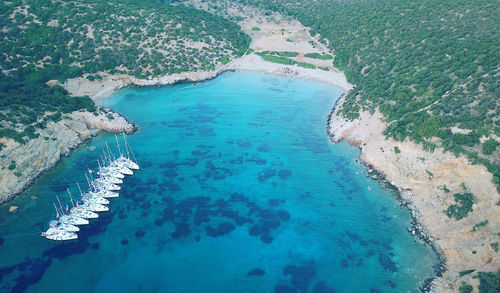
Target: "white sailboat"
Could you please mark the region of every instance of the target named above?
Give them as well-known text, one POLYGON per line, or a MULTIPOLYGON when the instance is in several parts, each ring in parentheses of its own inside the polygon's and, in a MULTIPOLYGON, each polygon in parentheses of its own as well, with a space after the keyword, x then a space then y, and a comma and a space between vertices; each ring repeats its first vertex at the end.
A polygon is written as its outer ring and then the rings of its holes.
POLYGON ((106 199, 102 197, 97 194, 93 193, 87 193, 82 195, 82 200, 85 202, 94 203, 98 204, 105 205, 109 204, 109 200, 106 199))
POLYGON ((107 190, 99 190, 101 191, 91 192, 93 193, 104 198, 114 198, 119 197, 119 194, 116 192, 111 191, 107 190))
POLYGON ((88 210, 84 207, 76 207, 71 209, 70 213, 75 216, 87 219, 95 219, 99 217, 98 214, 92 211, 88 210))
MULTIPOLYGON (((64 210, 62 206, 61 202, 58 196, 55 197, 57 198, 60 208, 60 215, 59 220, 60 222, 69 224, 74 225, 86 225, 90 223, 87 219, 71 214, 68 206, 66 203, 66 209, 64 210)), ((72 206, 74 207, 74 206, 71 194, 69 190, 70 189, 67 189, 68 195, 69 195, 72 206)), ((54 208, 56 209, 56 213, 58 213, 58 209, 54 203, 54 208)))
MULTIPOLYGON (((87 219, 79 217, 75 215, 70 213, 68 207, 66 207, 66 211, 69 213, 63 213, 61 209, 61 214, 59 218, 59 220, 60 222, 68 224, 77 226, 80 225, 85 225, 89 224, 89 221, 87 219)), ((57 208, 54 203, 54 206, 57 212, 58 209, 57 208)))
MULTIPOLYGON (((80 230, 77 226, 59 221, 59 219, 57 220, 51 220, 49 223, 50 226, 53 227, 62 229, 69 232, 77 232, 80 230)), ((58 215, 57 218, 59 218, 58 215)))
POLYGON ((98 175, 98 177, 94 180, 97 181, 99 183, 105 183, 118 184, 122 184, 123 182, 123 180, 115 177, 107 176, 102 176, 98 175))
POLYGON ((122 173, 113 168, 105 167, 101 168, 97 173, 97 174, 104 177, 112 177, 116 178, 121 179, 125 178, 125 175, 122 173))
POLYGON ((76 233, 65 231, 67 230, 51 227, 45 232, 41 232, 41 236, 48 238, 46 239, 62 241, 67 240, 73 240, 78 238, 77 234, 76 233))
POLYGON ((84 209, 82 208, 95 212, 104 212, 109 211, 109 208, 107 206, 95 203, 89 202, 78 201, 78 207, 84 209))
POLYGON ((121 152, 120 147, 117 136, 115 134, 115 138, 120 156, 114 160, 111 164, 111 166, 124 167, 125 167, 131 170, 139 170, 139 165, 137 164, 137 160, 135 160, 135 156, 132 150, 128 144, 125 135, 123 135, 127 156, 126 156, 121 152), (130 159, 130 152, 134 158, 135 162, 130 159))

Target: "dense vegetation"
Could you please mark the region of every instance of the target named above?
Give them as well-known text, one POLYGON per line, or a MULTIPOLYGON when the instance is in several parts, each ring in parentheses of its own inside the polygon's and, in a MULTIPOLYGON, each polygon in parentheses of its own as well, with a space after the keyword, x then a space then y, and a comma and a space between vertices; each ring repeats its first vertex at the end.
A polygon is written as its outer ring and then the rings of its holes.
POLYGON ((330 60, 334 57, 328 54, 311 53, 307 53, 306 55, 305 53, 305 57, 307 57, 315 59, 326 60, 330 60))
MULTIPOLYGON (((301 67, 313 69, 317 68, 316 67, 315 65, 305 62, 300 62, 289 58, 293 58, 298 56, 299 54, 296 52, 280 51, 282 52, 270 51, 263 51, 261 52, 255 52, 255 54, 259 55, 263 60, 275 63, 289 65, 297 65, 301 67)), ((328 71, 329 69, 328 68, 324 68, 324 70, 328 71)))
POLYGON ((500 88, 499 84, 500 36, 498 28, 500 9, 497 1, 491 0, 468 1, 464 0, 416 0, 412 1, 392 0, 369 1, 359 0, 341 1, 333 0, 300 1, 294 0, 238 0, 243 3, 290 15, 312 29, 312 34, 319 33, 324 41, 336 54, 334 64, 345 72, 349 81, 357 86, 350 92, 342 110, 344 116, 351 119, 357 118, 361 109, 373 111, 377 108, 384 114, 389 125, 385 134, 400 141, 408 137, 432 151, 436 147, 442 147, 457 154, 462 153, 468 156, 472 161, 485 164, 494 175, 496 184, 500 183, 500 151, 491 140, 493 136, 500 137, 500 88))
POLYGON ((466 217, 468 213, 472 211, 472 209, 474 198, 473 194, 469 193, 455 193, 454 196, 455 204, 450 205, 446 211, 446 215, 450 218, 454 218, 457 220, 459 220, 466 217))
POLYGON ((85 0, 79 1, 57 0, 14 0, 0 3, 0 108, 0 137, 10 137, 21 143, 36 136, 36 129, 45 127, 46 122, 50 120, 56 121, 61 119, 61 114, 81 109, 96 110, 93 103, 88 97, 72 98, 60 86, 48 87, 45 83, 52 79, 62 81, 87 74, 89 80, 100 78, 102 73, 122 73, 142 78, 195 70, 213 70, 218 63, 226 63, 235 56, 241 55, 248 49, 250 38, 242 32, 238 25, 221 17, 181 5, 173 6, 166 1, 112 0, 85 0))
POLYGON ((480 293, 495 293, 500 292, 500 268, 496 273, 494 272, 479 272, 477 276, 480 280, 480 284, 478 288, 480 293))

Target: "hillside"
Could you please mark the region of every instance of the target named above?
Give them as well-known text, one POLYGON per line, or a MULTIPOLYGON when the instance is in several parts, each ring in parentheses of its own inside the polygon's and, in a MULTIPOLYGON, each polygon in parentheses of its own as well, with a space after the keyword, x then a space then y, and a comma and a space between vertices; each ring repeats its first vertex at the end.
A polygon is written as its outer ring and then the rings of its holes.
MULTIPOLYGON (((50 80, 64 81, 69 78, 85 76, 90 80, 100 79, 103 73, 119 73, 145 79, 179 72, 214 69, 216 64, 225 63, 245 52, 250 40, 236 24, 205 12, 182 6, 173 6, 167 3, 156 4, 133 1, 113 1, 91 0, 83 1, 35 0, 20 0, 0 3, 0 40, 1 44, 0 65, 0 137, 11 138, 22 144, 38 136, 38 130, 43 129, 48 121, 60 121, 63 114, 78 110, 85 110, 98 113, 94 103, 87 97, 70 98, 62 87, 56 85, 51 88, 45 85, 50 80)), ((0 143, 0 149, 6 145, 0 143)))
POLYGON ((432 151, 438 146, 457 154, 463 153, 473 162, 486 165, 498 187, 500 182, 500 122, 500 87, 498 79, 499 72, 500 48, 498 27, 500 11, 496 1, 489 0, 475 1, 421 1, 395 1, 391 0, 375 1, 335 1, 331 0, 303 1, 274 0, 268 1, 239 0, 243 3, 254 5, 273 11, 278 11, 296 18, 305 25, 312 28, 312 34, 320 34, 323 42, 336 54, 334 65, 345 72, 348 80, 357 86, 349 94, 342 111, 343 116, 350 119, 358 118, 361 109, 373 112, 377 108, 381 111, 389 125, 385 131, 386 136, 402 141, 407 137, 418 143, 422 143, 427 150, 432 151))
POLYGON ((208 71, 241 55, 248 49, 250 39, 237 24, 206 12, 183 6, 174 6, 164 1, 149 1, 89 0, 79 1, 57 0, 15 0, 0 2, 0 192, 0 204, 18 193, 43 172, 56 164, 61 156, 68 155, 71 150, 96 133, 96 129, 117 132, 133 133, 134 127, 118 114, 98 106, 85 94, 72 97, 64 87, 66 80, 78 78, 89 82, 102 80, 104 76, 119 75, 124 78, 146 80, 187 72, 208 71))

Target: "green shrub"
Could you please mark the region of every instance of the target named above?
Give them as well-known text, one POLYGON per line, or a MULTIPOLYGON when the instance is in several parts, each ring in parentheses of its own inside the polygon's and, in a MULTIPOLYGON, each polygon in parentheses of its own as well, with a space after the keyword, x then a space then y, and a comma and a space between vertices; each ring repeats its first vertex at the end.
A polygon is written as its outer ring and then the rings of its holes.
POLYGON ((299 53, 298 52, 282 51, 273 51, 268 54, 273 55, 277 55, 283 57, 295 57, 299 55, 299 53))
POLYGON ((310 69, 314 69, 317 67, 314 65, 309 63, 303 62, 298 62, 297 64, 301 67, 310 69))
POLYGON ((459 288, 459 292, 462 293, 471 293, 473 291, 473 287, 465 282, 463 281, 462 280, 461 285, 459 288))
POLYGON ((486 141, 483 146, 483 153, 486 155, 491 155, 496 149, 498 145, 500 145, 497 141, 493 139, 490 139, 486 141))
POLYGON ((334 57, 328 54, 310 53, 308 53, 303 56, 315 59, 326 60, 330 60, 334 57))
POLYGON ((10 165, 9 163, 8 169, 12 171, 13 170, 16 168, 16 164, 15 161, 11 161, 10 165))
POLYGON ((491 243, 490 246, 495 250, 493 251, 498 252, 499 248, 499 242, 493 242, 495 243, 491 243))
POLYGON ((486 226, 489 222, 490 221, 487 220, 483 221, 473 226, 472 232, 474 232, 478 230, 478 228, 486 226))
POLYGON ((260 31, 262 30, 258 27, 252 27, 252 31, 260 31))
POLYGON ((467 270, 459 272, 459 276, 461 276, 459 277, 464 276, 472 273, 476 270, 474 269, 470 269, 472 270, 467 270))
POLYGON ((267 55, 256 53, 264 60, 270 62, 281 64, 289 65, 293 65, 295 62, 292 60, 288 58, 284 57, 267 55))
POLYGON ((500 268, 496 273, 494 272, 479 272, 477 276, 480 280, 480 284, 478 288, 480 293, 495 293, 500 292, 500 268))
POLYGON ((453 195, 456 203, 449 206, 447 210, 445 211, 446 215, 450 218, 454 218, 457 220, 459 220, 466 217, 468 213, 472 211, 472 207, 474 199, 474 197, 472 193, 457 193, 453 195))
POLYGON ((221 63, 223 64, 227 64, 230 60, 230 56, 226 55, 223 55, 220 60, 221 63))

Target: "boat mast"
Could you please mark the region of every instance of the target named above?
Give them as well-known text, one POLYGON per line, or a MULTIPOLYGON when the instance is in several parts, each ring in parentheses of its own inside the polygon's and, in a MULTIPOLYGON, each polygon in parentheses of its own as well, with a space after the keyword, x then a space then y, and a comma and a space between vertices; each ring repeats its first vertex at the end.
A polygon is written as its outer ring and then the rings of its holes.
MULTIPOLYGON (((72 205, 73 209, 75 207, 72 196, 69 190, 70 189, 67 189, 69 197, 70 197, 70 201, 72 205)), ((80 187, 78 183, 77 183, 79 190, 80 188, 80 187)))
POLYGON ((53 205, 56 211, 56 215, 60 214, 59 213, 59 211, 54 202, 53 205))
POLYGON ((120 156, 124 156, 123 155, 121 152, 118 140, 116 135, 115 133, 115 138, 117 145, 120 156))
MULTIPOLYGON (((138 164, 137 160, 133 151, 131 147, 130 148, 130 152, 131 152, 133 157, 136 164, 138 164)), ((127 156, 128 154, 128 149, 127 144, 128 146, 126 139, 125 134, 123 134, 124 142, 125 140, 125 145, 127 148, 127 156)))
POLYGON ((82 191, 78 183, 77 184, 78 188, 81 195, 83 195, 82 191))
POLYGON ((127 158, 130 159, 129 149, 126 139, 124 132, 122 135, 124 140, 124 144, 126 149, 127 154, 127 158))
POLYGON ((108 160, 108 158, 105 151, 103 147, 101 145, 101 148, 103 153, 104 154, 100 157, 102 158, 102 156, 106 159, 107 162, 108 160))
POLYGON ((113 161, 116 160, 116 159, 113 152, 111 151, 109 146, 106 141, 105 143, 108 153, 108 155, 113 158, 113 161))
POLYGON ((89 188, 91 191, 91 189, 93 185, 93 183, 91 186, 91 182, 88 177, 86 173, 85 172, 85 177, 86 177, 89 188))
POLYGON ((102 162, 102 166, 105 167, 106 165, 106 160, 107 162, 106 157, 105 154, 103 159, 103 156, 100 156, 102 162))
POLYGON ((62 215, 64 212, 64 208, 63 210, 62 204, 58 196, 56 195, 57 200, 60 206, 61 212, 62 215))

